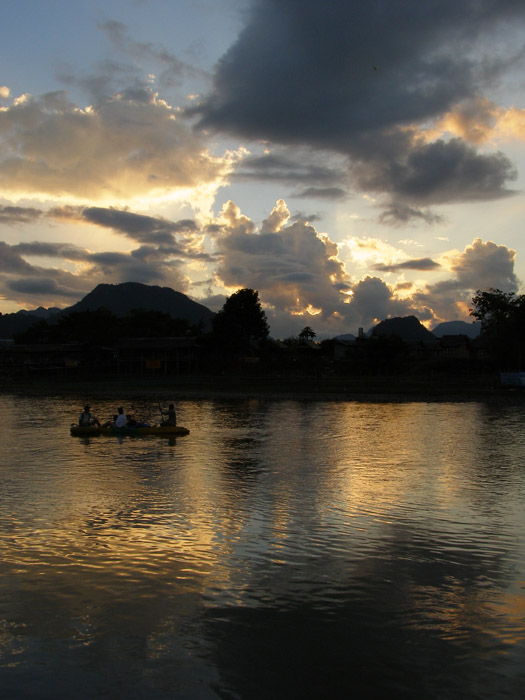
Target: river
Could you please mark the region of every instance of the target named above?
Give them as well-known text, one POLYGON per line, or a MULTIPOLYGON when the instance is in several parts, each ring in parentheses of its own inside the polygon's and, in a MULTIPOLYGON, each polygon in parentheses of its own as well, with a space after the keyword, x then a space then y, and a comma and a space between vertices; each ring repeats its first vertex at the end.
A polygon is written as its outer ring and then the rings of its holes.
MULTIPOLYGON (((473 402, 354 402, 247 399, 178 401, 178 422, 191 430, 189 435, 175 440, 162 437, 70 437, 69 428, 85 403, 85 396, 0 394, 0 695, 7 700, 37 699, 222 700, 338 698, 523 698, 525 682, 525 401, 473 402)), ((158 421, 157 402, 128 391, 125 410, 158 421)), ((92 410, 103 420, 117 411, 114 402, 92 396, 92 410)))

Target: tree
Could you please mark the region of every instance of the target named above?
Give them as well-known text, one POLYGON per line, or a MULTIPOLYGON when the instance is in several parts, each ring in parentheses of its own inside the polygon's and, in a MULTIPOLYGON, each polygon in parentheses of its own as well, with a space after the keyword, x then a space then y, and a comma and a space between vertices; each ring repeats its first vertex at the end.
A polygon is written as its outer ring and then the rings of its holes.
POLYGON ((246 352, 256 343, 266 340, 269 334, 269 328, 265 313, 260 304, 258 292, 252 289, 246 288, 237 291, 228 298, 223 307, 216 315, 213 320, 213 335, 216 342, 224 347, 236 352, 246 352))
POLYGON ((523 362, 523 354, 525 350, 525 295, 517 295, 513 292, 505 292, 493 288, 483 292, 478 290, 472 300, 473 306, 469 313, 481 322, 481 333, 485 337, 494 357, 502 369, 521 369, 523 362))
POLYGON ((472 298, 473 308, 469 310, 471 315, 481 322, 481 329, 483 333, 494 335, 506 330, 514 321, 520 307, 524 302, 524 296, 518 296, 513 292, 504 292, 498 289, 491 288, 489 291, 477 291, 475 296, 472 298))
POLYGON ((119 318, 119 331, 120 337, 145 337, 149 338, 160 337, 169 337, 184 336, 190 334, 196 335, 201 332, 196 326, 192 326, 187 319, 173 318, 169 313, 156 310, 141 309, 139 308, 131 310, 125 317, 119 318))
POLYGON ((299 334, 299 338, 302 340, 307 340, 305 341, 311 340, 316 337, 316 334, 310 326, 306 326, 299 334))

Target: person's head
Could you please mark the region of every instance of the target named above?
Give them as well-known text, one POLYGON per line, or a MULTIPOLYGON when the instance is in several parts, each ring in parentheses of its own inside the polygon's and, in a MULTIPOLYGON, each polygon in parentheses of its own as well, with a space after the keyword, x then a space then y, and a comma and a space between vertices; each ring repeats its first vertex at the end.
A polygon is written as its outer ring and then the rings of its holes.
POLYGON ((90 409, 90 406, 89 405, 85 405, 84 410, 87 413, 89 413, 90 409))
POLYGON ((169 407, 170 411, 172 409, 174 409, 174 405, 172 402, 170 405, 169 403, 169 407))
POLYGON ((118 412, 119 414, 123 414, 124 412, 123 407, 118 407, 118 412))

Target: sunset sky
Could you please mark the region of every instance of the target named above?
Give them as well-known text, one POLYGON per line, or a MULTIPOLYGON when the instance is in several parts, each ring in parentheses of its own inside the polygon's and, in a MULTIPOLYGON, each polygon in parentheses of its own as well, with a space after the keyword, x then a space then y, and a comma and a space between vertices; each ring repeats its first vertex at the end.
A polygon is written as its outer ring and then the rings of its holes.
POLYGON ((275 337, 295 335, 307 324, 321 337, 367 329, 385 317, 415 315, 430 328, 443 320, 466 319, 474 291, 492 287, 522 293, 525 276, 525 2, 518 0, 90 0, 0 0, 0 312, 72 305, 99 284, 132 281, 171 287, 216 311, 240 287, 257 289, 275 337))

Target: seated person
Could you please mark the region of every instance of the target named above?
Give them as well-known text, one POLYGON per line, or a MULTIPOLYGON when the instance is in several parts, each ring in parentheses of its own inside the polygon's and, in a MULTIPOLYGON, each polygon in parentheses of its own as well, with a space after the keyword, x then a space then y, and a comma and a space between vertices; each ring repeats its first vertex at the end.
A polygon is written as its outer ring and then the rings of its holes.
POLYGON ((169 406, 168 410, 161 410, 162 415, 166 415, 168 416, 167 420, 161 422, 161 427, 170 426, 176 426, 176 414, 173 402, 169 406))
POLYGON ((83 427, 87 427, 91 426, 96 425, 100 428, 100 423, 96 417, 90 413, 90 406, 86 405, 83 412, 79 415, 79 426, 83 427))
POLYGON ((117 418, 117 414, 114 414, 111 420, 106 421, 102 426, 102 428, 106 428, 113 427, 117 418))
POLYGON ((118 410, 118 414, 116 419, 114 422, 114 427, 120 428, 122 427, 126 427, 127 423, 127 417, 124 413, 124 411, 123 407, 119 407, 118 410))

